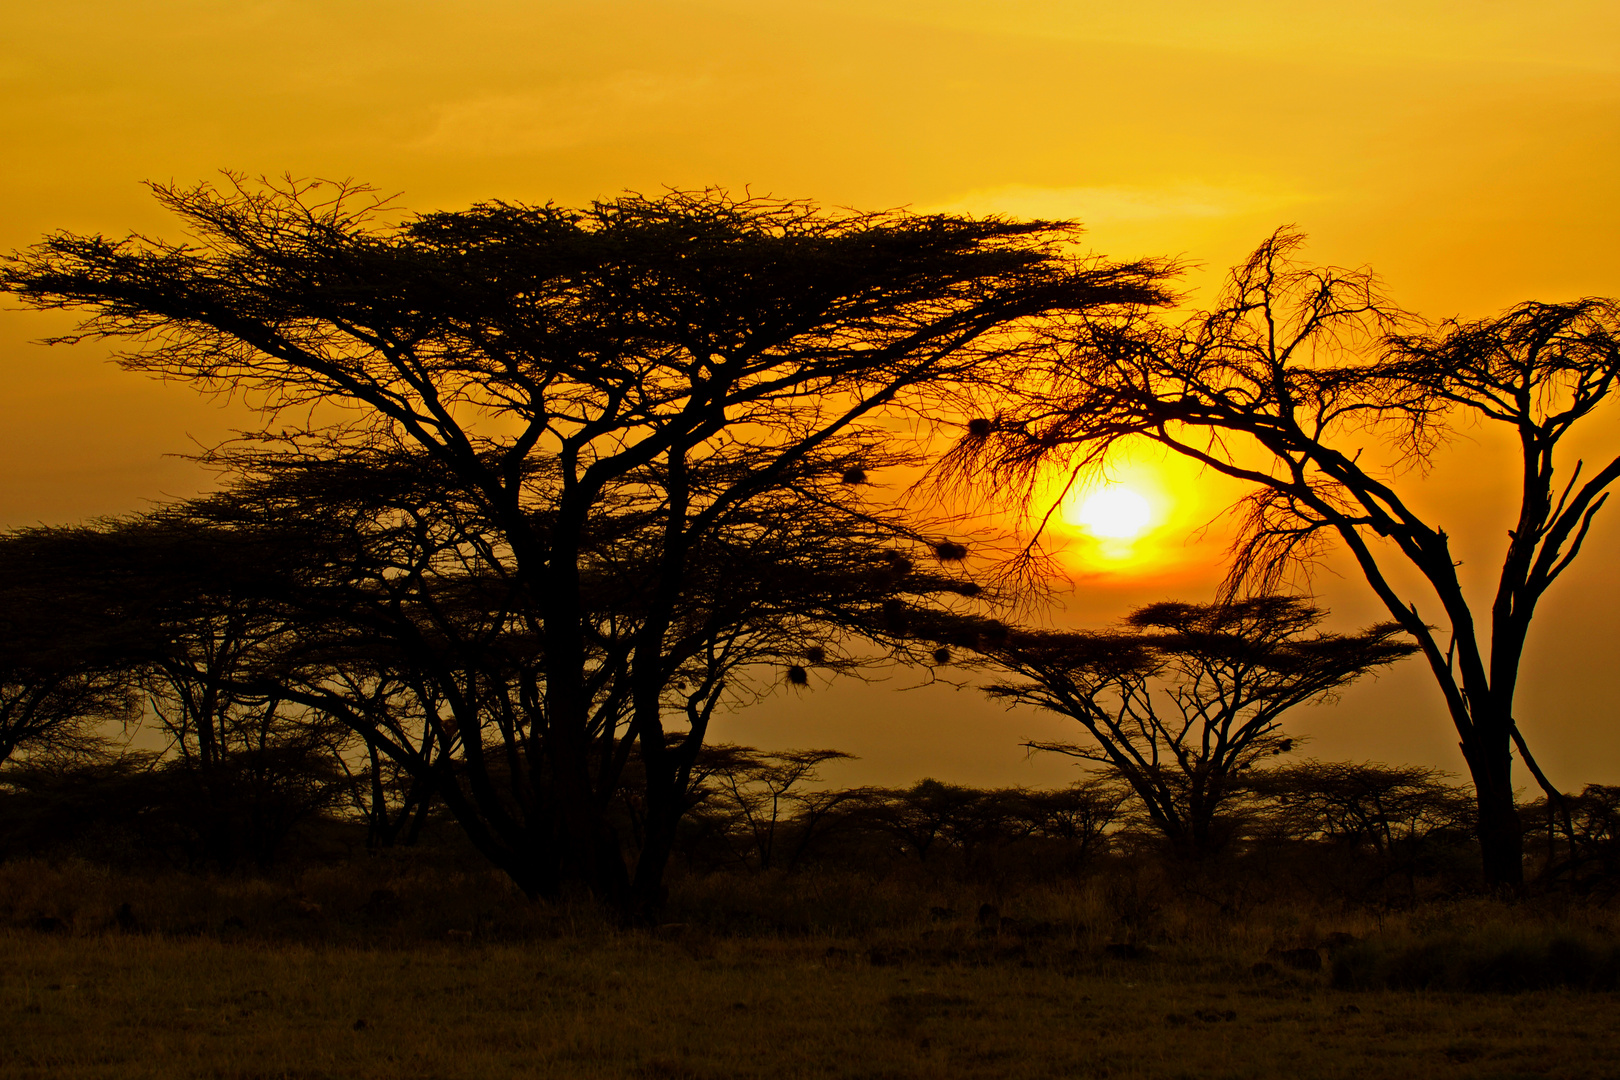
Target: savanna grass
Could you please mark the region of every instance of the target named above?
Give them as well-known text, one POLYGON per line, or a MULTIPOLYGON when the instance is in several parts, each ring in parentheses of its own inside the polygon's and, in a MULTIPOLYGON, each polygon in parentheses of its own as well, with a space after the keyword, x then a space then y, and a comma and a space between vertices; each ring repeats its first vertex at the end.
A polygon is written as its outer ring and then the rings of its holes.
POLYGON ((587 904, 529 904, 497 876, 403 856, 291 873, 277 881, 179 875, 125 876, 77 863, 0 865, 0 1037, 0 1075, 23 1077, 1094 1077, 1611 1077, 1617 1000, 1602 972, 1614 949, 1605 911, 1572 905, 1465 898, 1392 911, 1353 907, 1327 898, 1234 892, 1227 881, 1137 865, 1072 883, 969 882, 926 873, 677 876, 662 925, 623 927, 587 904))
POLYGON ((1612 1075, 1613 996, 1540 992, 1516 996, 1334 991, 1309 980, 1224 978, 1163 959, 1097 960, 1078 971, 1018 962, 944 962, 924 957, 877 960, 859 939, 783 938, 668 940, 640 931, 514 944, 438 944, 380 950, 145 936, 81 937, 14 932, 0 936, 0 1071, 15 1077, 800 1077, 1389 1077, 1426 1075, 1588 1077, 1612 1075))

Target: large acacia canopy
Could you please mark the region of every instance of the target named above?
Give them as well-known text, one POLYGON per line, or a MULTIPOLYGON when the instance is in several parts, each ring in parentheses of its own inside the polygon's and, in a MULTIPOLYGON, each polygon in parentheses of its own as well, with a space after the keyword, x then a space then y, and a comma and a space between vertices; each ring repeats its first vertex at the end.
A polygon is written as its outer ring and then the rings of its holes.
POLYGON ((689 669, 692 615, 714 583, 714 551, 780 552, 790 520, 849 523, 862 543, 897 546, 945 540, 868 497, 875 466, 906 459, 883 413, 902 408, 939 420, 959 390, 1031 358, 1056 323, 1117 317, 1164 300, 1162 263, 1113 264, 1075 254, 1073 225, 940 215, 827 212, 805 203, 697 192, 626 196, 577 209, 492 202, 456 212, 405 215, 355 185, 231 183, 153 190, 190 230, 189 241, 58 234, 4 263, 0 286, 36 306, 86 312, 79 333, 134 340, 119 360, 127 368, 243 396, 266 412, 266 428, 245 458, 261 474, 275 462, 371 456, 431 459, 479 524, 480 573, 509 579, 511 617, 536 644, 542 692, 525 699, 508 759, 533 769, 536 794, 501 841, 526 889, 553 892, 569 877, 615 895, 626 871, 603 809, 619 783, 617 740, 633 742, 644 770, 648 834, 634 885, 645 897, 655 890, 703 731, 664 729, 669 686, 689 669), (635 522, 633 597, 600 618, 602 539, 635 522))

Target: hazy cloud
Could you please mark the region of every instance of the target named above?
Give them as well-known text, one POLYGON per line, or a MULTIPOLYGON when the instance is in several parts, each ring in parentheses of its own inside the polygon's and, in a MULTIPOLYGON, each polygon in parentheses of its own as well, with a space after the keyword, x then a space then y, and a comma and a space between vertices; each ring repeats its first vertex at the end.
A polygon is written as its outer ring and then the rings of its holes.
POLYGON ((709 96, 712 80, 705 76, 676 76, 629 70, 603 78, 515 93, 495 94, 450 101, 434 107, 430 129, 413 143, 413 149, 486 155, 509 155, 563 149, 594 141, 669 128, 672 116, 691 117, 694 104, 709 96))
POLYGON ((1302 4, 1295 0, 1230 0, 1216 5, 1199 0, 1155 0, 1125 5, 1112 0, 1002 0, 994 5, 977 0, 805 0, 809 9, 846 16, 857 14, 974 33, 1246 55, 1389 63, 1430 62, 1516 66, 1530 64, 1614 72, 1620 65, 1620 8, 1610 0, 1543 0, 1533 5, 1514 0, 1363 0, 1355 5, 1302 4))
POLYGON ((1245 187, 1184 184, 1151 187, 1147 186, 1047 187, 1017 184, 977 190, 927 209, 979 215, 1000 214, 1020 218, 1075 219, 1092 226, 1230 218, 1265 212, 1271 213, 1314 200, 1315 196, 1245 187))

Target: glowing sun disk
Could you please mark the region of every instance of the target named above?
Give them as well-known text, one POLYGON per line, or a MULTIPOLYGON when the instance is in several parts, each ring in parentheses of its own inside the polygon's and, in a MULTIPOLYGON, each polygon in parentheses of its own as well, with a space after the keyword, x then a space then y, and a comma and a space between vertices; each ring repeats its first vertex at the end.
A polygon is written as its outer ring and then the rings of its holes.
POLYGON ((1072 520, 1096 537, 1102 539, 1128 540, 1137 537, 1148 528, 1152 515, 1151 507, 1144 497, 1128 488, 1111 486, 1090 494, 1083 500, 1072 520))

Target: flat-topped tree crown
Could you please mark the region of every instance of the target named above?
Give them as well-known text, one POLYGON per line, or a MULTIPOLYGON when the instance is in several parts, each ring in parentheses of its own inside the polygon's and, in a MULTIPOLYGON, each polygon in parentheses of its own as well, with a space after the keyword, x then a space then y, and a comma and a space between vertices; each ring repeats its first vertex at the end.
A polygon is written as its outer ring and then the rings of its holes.
POLYGON ((1179 853, 1204 856, 1222 845, 1221 817, 1251 768, 1295 745, 1281 730, 1282 717, 1295 707, 1329 700, 1340 687, 1418 651, 1398 623, 1379 624, 1350 635, 1318 630, 1328 613, 1303 597, 1271 594, 1214 604, 1165 601, 1135 609, 1118 629, 1105 631, 1011 631, 997 644, 983 642, 980 649, 997 670, 1016 676, 985 687, 992 697, 1033 705, 1077 720, 1090 738, 1083 742, 1036 742, 1028 746, 1097 762, 1131 786, 1151 822, 1179 853))
MULTIPOLYGON (((497 842, 506 866, 530 892, 554 892, 573 879, 608 897, 654 897, 708 717, 726 686, 715 663, 684 733, 664 729, 671 680, 690 679, 691 644, 719 631, 701 603, 728 562, 739 575, 780 582, 795 559, 850 557, 851 544, 789 527, 789 516, 834 523, 870 551, 921 544, 924 531, 875 499, 872 471, 915 459, 880 414, 943 407, 992 367, 1026 360, 1052 317, 1107 319, 1164 301, 1165 263, 1113 264, 1074 254, 1072 224, 893 213, 826 212, 808 203, 697 192, 626 196, 575 209, 490 202, 462 211, 406 216, 354 184, 232 182, 155 191, 193 233, 188 243, 59 234, 4 264, 0 285, 34 306, 87 311, 81 334, 137 338, 122 365, 211 390, 239 391, 270 415, 294 406, 314 429, 267 436, 253 469, 273 469, 276 453, 318 458, 370 452, 428 456, 489 533, 478 550, 512 582, 512 618, 526 624, 542 660, 536 689, 504 723, 515 761, 530 760, 539 794, 517 796, 517 822, 497 842), (647 831, 633 869, 604 814, 632 744, 644 767, 647 831), (636 572, 613 619, 599 617, 605 539, 630 528, 636 572), (777 558, 782 574, 742 558, 777 558), (748 547, 763 528, 776 540, 748 547)), ((803 635, 834 606, 820 588, 809 590, 803 635)), ((758 609, 726 603, 709 605, 746 621, 758 609)), ((472 715, 456 722, 463 738, 480 727, 472 715)))

